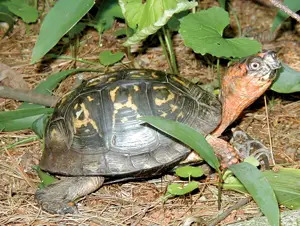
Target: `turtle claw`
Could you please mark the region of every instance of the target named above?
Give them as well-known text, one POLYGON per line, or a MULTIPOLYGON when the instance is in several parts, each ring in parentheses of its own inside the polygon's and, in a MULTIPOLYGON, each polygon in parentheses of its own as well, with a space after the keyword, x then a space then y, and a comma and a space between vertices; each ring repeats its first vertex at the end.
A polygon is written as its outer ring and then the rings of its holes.
POLYGON ((256 158, 260 163, 260 165, 267 169, 270 169, 271 154, 270 150, 266 147, 259 141, 255 140, 243 131, 241 130, 237 130, 233 132, 233 136, 230 142, 233 146, 238 152, 241 158, 244 159, 247 157, 252 156, 256 158))
POLYGON ((52 214, 74 214, 78 213, 77 207, 76 206, 74 202, 65 199, 57 194, 52 193, 50 192, 49 194, 49 189, 46 188, 37 190, 36 195, 35 193, 35 198, 39 204, 42 208, 44 210, 52 214))

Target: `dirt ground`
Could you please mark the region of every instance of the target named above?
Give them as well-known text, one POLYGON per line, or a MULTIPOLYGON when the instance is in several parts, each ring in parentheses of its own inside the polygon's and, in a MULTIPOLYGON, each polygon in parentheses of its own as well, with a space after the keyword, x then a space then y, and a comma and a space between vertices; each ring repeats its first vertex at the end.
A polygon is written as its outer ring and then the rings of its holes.
MULTIPOLYGON (((217 188, 208 181, 202 181, 198 192, 188 196, 169 199, 163 204, 160 200, 169 182, 178 181, 176 177, 167 175, 159 179, 142 182, 133 182, 104 186, 96 192, 84 197, 78 204, 80 214, 62 216, 49 214, 41 210, 34 199, 34 194, 40 180, 31 166, 38 165, 42 149, 42 141, 34 140, 14 147, 0 150, 0 225, 111 225, 180 225, 189 216, 199 216, 206 220, 210 220, 220 213, 217 207, 217 188)), ((269 91, 247 109, 233 127, 238 126, 273 150, 276 164, 300 168, 300 93, 282 95, 269 91)), ((37 39, 40 23, 26 27, 22 21, 18 21, 11 33, 0 41, 0 62, 7 65, 20 74, 10 85, 14 88, 33 88, 50 74, 60 71, 73 68, 74 62, 66 59, 45 60, 37 64, 31 65, 30 60, 33 47, 37 39)), ((244 1, 232 0, 231 7, 232 28, 235 32, 237 28, 233 15, 235 13, 243 29, 251 27, 255 35, 261 33, 260 37, 264 42, 264 48, 275 50, 278 54, 280 60, 296 70, 300 71, 300 24, 288 26, 281 30, 273 41, 266 40, 268 36, 267 32, 277 11, 262 1, 248 0, 244 1)), ((189 49, 184 47, 182 39, 176 34, 174 40, 180 74, 205 84, 215 79, 217 75, 216 69, 206 58, 197 56, 189 49)), ((120 27, 121 23, 116 23, 113 29, 105 33, 102 37, 102 47, 99 47, 99 37, 96 31, 92 30, 87 31, 81 39, 78 57, 90 61, 97 62, 99 53, 107 49, 115 51, 121 49, 125 50, 121 45, 124 40, 116 39, 113 35, 114 31, 120 27)), ((167 70, 168 66, 160 47, 153 47, 147 49, 144 53, 134 56, 134 66, 139 67, 167 70)), ((231 213, 220 225, 224 225, 241 220, 262 215, 254 201, 231 213)), ((33 132, 29 130, 14 132, 0 132, 0 148, 34 136, 33 132)), ((222 199, 222 211, 246 196, 230 191, 224 191, 222 199)), ((71 76, 62 82, 60 86, 55 91, 54 95, 61 96, 73 86, 76 76, 71 76)), ((15 109, 21 104, 17 101, 0 99, 0 111, 6 111, 15 109)), ((207 0, 200 2, 201 9, 217 5, 217 1, 207 0)), ((122 63, 108 69, 115 70, 126 67, 130 67, 129 60, 125 58, 122 63)), ((76 67, 96 67, 77 62, 76 67)), ((67 47, 63 55, 71 56, 71 50, 67 47)), ((83 73, 84 78, 92 77, 91 73, 83 73)), ((62 44, 53 51, 59 51, 62 44)), ((221 72, 226 69, 224 64, 221 72)))

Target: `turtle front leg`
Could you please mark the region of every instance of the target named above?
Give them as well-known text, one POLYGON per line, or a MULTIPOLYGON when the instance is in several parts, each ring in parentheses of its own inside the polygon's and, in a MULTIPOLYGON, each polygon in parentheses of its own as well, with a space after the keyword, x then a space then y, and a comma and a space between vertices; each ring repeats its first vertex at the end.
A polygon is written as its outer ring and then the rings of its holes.
POLYGON ((74 202, 75 200, 92 192, 100 188, 104 181, 104 177, 66 177, 42 189, 37 190, 36 195, 35 193, 35 198, 43 210, 53 214, 58 214, 77 213, 77 208, 74 202))
POLYGON ((241 157, 237 151, 226 141, 220 138, 210 135, 209 134, 206 138, 207 142, 211 145, 214 150, 214 151, 217 156, 221 161, 221 164, 222 168, 228 168, 228 166, 234 164, 239 163, 242 158, 241 157))
POLYGON ((256 158, 265 169, 269 169, 271 160, 272 160, 271 151, 266 147, 259 141, 254 139, 244 132, 245 131, 239 130, 235 130, 232 137, 231 141, 230 141, 233 146, 239 153, 239 154, 243 159, 249 156, 252 156, 256 158))

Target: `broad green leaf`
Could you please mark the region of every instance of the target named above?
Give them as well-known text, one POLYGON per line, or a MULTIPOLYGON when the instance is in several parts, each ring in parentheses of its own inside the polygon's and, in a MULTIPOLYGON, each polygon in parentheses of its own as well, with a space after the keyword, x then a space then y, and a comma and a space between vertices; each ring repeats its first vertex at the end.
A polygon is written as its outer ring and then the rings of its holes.
POLYGON ((260 164, 258 160, 254 157, 253 156, 249 156, 245 158, 244 161, 245 162, 246 162, 256 167, 258 167, 260 164))
POLYGON ((226 5, 226 0, 218 0, 219 3, 222 8, 225 9, 226 5))
POLYGON ((300 90, 300 72, 294 70, 287 65, 282 63, 282 67, 279 70, 279 74, 277 78, 274 82, 271 87, 272 90, 279 93, 288 93, 299 92, 300 90))
POLYGON ((175 183, 168 185, 167 192, 168 192, 173 195, 184 195, 189 193, 198 188, 198 182, 193 181, 187 184, 179 184, 175 183))
MULTIPOLYGON (((280 10, 279 10, 273 22, 272 29, 272 31, 275 31, 278 26, 285 20, 290 16, 287 14, 280 10)), ((295 12, 298 12, 296 11, 300 10, 300 1, 298 0, 284 0, 283 3, 284 5, 288 6, 288 8, 295 12)))
POLYGON ((187 145, 197 152, 208 164, 219 172, 220 164, 211 146, 207 142, 204 136, 198 132, 194 129, 182 123, 170 120, 152 116, 144 117, 138 118, 148 123, 169 135, 179 140, 187 145))
POLYGON ((189 10, 185 10, 187 11, 184 11, 174 14, 167 23, 168 28, 173 31, 178 31, 180 26, 180 20, 184 17, 189 14, 189 10))
POLYGON ((292 209, 299 209, 300 207, 300 169, 286 168, 282 168, 275 172, 273 171, 264 171, 263 174, 267 179, 271 185, 276 195, 277 199, 280 204, 292 209))
POLYGON ((187 0, 148 0, 144 3, 140 0, 119 0, 120 5, 124 16, 128 24, 132 29, 136 29, 136 33, 127 40, 124 44, 124 46, 128 46, 136 44, 148 37, 148 36, 157 32, 160 28, 166 24, 171 17, 175 14, 192 8, 198 5, 196 2, 191 2, 187 0))
MULTIPOLYGON (((282 168, 277 171, 268 170, 261 173, 267 178, 267 179, 275 193, 277 199, 280 205, 283 205, 291 209, 300 209, 300 170, 291 168, 282 168)), ((237 178, 231 175, 227 175, 224 181, 223 188, 227 190, 233 190, 244 193, 248 193, 246 189, 237 178)), ((225 175, 228 172, 226 171, 225 175)))
POLYGON ((177 176, 184 178, 195 177, 199 177, 203 175, 203 169, 201 167, 185 166, 183 167, 177 168, 176 171, 175 170, 177 176))
POLYGON ((43 138, 44 136, 44 134, 46 126, 49 116, 50 115, 45 114, 43 115, 33 122, 32 127, 33 131, 40 137, 38 138, 43 138))
POLYGON ((94 20, 95 25, 94 23, 92 26, 96 28, 99 33, 102 33, 107 30, 111 28, 114 22, 115 18, 124 18, 119 4, 118 5, 118 0, 111 0, 109 1, 102 1, 99 7, 99 9, 94 20))
POLYGON ((0 132, 1 132, 5 129, 5 125, 0 122, 0 132))
POLYGON ((240 58, 248 56, 256 53, 261 50, 261 45, 259 42, 245 38, 236 38, 226 39, 222 37, 224 28, 229 25, 229 17, 228 12, 221 8, 217 7, 214 7, 207 10, 203 10, 194 14, 190 14, 182 19, 180 28, 179 32, 182 36, 184 40, 184 44, 189 47, 193 49, 197 53, 199 53, 203 55, 207 53, 217 57, 234 58, 240 58))
POLYGON ((41 181, 40 186, 39 184, 39 188, 43 188, 46 187, 51 184, 55 182, 56 180, 57 182, 57 179, 46 172, 42 171, 39 166, 33 166, 32 168, 36 171, 41 181))
POLYGON ((9 111, 4 111, 0 112, 0 122, 3 123, 11 120, 23 118, 36 115, 45 114, 49 114, 53 112, 53 109, 51 108, 28 108, 26 109, 20 109, 9 111))
POLYGON ((106 51, 102 51, 99 55, 99 60, 102 65, 107 66, 111 65, 119 61, 124 57, 124 53, 120 52, 112 53, 111 51, 107 50, 106 51))
POLYGON ((32 55, 31 63, 35 63, 49 51, 53 47, 54 47, 59 40, 89 11, 94 4, 94 0, 59 0, 50 11, 45 18, 41 26, 40 33, 37 41, 34 47, 32 55))
POLYGON ((269 223, 273 226, 279 226, 279 209, 275 194, 272 188, 267 179, 257 168, 252 165, 244 162, 239 164, 229 166, 229 168, 234 174, 241 182, 246 188, 258 205, 263 213, 268 219, 269 223))
POLYGON ((11 0, 9 1, 4 1, 3 4, 7 6, 10 11, 16 15, 22 18, 22 20, 26 23, 31 23, 36 22, 36 21, 38 17, 38 10, 33 7, 29 5, 28 5, 27 1, 23 0, 11 0))

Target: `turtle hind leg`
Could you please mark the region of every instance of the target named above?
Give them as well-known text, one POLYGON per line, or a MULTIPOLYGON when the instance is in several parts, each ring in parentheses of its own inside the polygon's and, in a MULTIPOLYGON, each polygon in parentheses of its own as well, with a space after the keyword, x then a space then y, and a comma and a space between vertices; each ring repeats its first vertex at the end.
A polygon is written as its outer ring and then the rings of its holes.
POLYGON ((54 214, 58 214, 77 213, 77 208, 73 200, 75 200, 92 192, 100 188, 104 181, 104 177, 66 177, 42 189, 37 190, 36 195, 35 193, 35 198, 42 208, 44 210, 50 213, 54 214))

